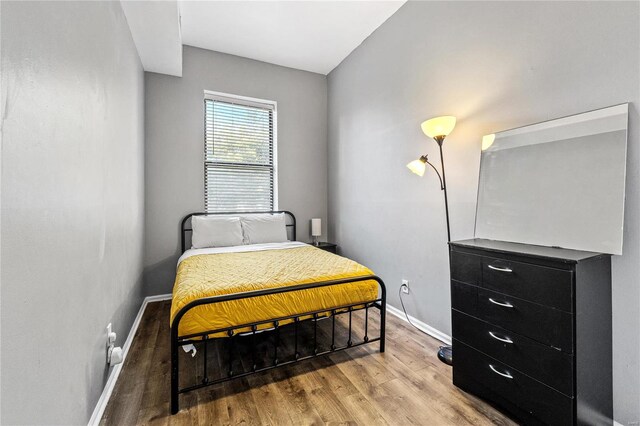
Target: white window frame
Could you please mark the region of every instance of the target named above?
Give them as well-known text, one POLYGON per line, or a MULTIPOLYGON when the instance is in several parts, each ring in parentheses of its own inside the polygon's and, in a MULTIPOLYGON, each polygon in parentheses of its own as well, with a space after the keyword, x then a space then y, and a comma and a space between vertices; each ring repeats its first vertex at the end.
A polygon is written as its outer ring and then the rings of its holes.
MULTIPOLYGON (((231 103, 262 108, 271 108, 273 112, 273 145, 272 149, 273 153, 273 211, 279 210, 278 157, 278 145, 277 141, 278 137, 277 112, 277 102, 269 100, 238 95, 220 92, 204 90, 204 100, 214 100, 231 103)), ((206 140, 206 134, 203 134, 204 149, 203 152, 203 187, 204 191, 202 199, 203 201, 203 211, 206 211, 206 169, 207 163, 206 140)), ((202 113, 203 122, 206 121, 206 111, 204 111, 204 102, 203 104, 203 115, 202 113)))

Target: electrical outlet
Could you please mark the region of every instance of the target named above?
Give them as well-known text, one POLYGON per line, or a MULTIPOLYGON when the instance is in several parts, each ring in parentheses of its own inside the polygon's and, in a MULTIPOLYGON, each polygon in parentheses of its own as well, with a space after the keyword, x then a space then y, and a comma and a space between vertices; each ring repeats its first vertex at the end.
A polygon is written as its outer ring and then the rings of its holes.
POLYGON ((410 290, 409 285, 409 281, 405 279, 402 280, 401 288, 402 292, 406 294, 409 294, 410 290))
POLYGON ((109 323, 106 328, 107 334, 107 338, 105 347, 106 349, 106 363, 109 364, 110 354, 112 346, 110 341, 110 337, 112 332, 112 323, 109 323))
POLYGON ((107 339, 106 343, 107 353, 107 363, 111 365, 112 353, 115 347, 115 342, 117 338, 117 334, 113 331, 111 322, 109 323, 106 328, 107 332, 107 339))

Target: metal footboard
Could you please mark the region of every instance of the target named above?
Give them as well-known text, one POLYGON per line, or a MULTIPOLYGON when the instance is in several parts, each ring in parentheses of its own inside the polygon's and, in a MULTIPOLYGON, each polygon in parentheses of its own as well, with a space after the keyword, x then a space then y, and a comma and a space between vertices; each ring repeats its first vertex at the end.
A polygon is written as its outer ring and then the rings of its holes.
POLYGON ((184 307, 177 313, 171 324, 171 414, 179 412, 179 398, 180 394, 256 373, 369 343, 379 342, 380 353, 385 351, 386 289, 382 279, 374 275, 312 283, 269 289, 229 294, 195 300, 184 307), (335 307, 329 310, 313 311, 220 329, 206 331, 189 335, 179 336, 179 324, 184 315, 190 310, 198 306, 214 304, 229 301, 338 285, 360 282, 375 280, 380 286, 380 298, 370 301, 335 307), (196 343, 203 344, 203 379, 200 383, 182 388, 179 387, 179 361, 178 356, 180 347, 196 343), (225 376, 210 380, 207 371, 208 343, 210 336, 219 333, 226 333, 230 339, 229 350, 229 366, 225 376), (250 343, 253 362, 249 371, 237 372, 233 371, 234 351, 233 338, 239 334, 248 334, 251 338, 250 343), (274 334, 273 351, 270 362, 259 368, 256 361, 257 344, 255 339, 259 327, 267 325, 274 334), (281 322, 292 320, 294 329, 294 359, 282 362, 279 358, 281 322), (300 322, 313 320, 313 347, 310 355, 300 356, 298 331, 300 322), (331 347, 327 350, 319 351, 317 336, 318 332, 318 320, 325 317, 331 318, 331 347), (348 314, 348 340, 345 346, 336 346, 336 315, 348 314), (364 336, 361 341, 354 342, 352 334, 352 320, 353 312, 365 310, 364 336), (369 338, 369 312, 371 308, 378 310, 380 317, 380 329, 377 337, 369 338), (247 333, 237 330, 250 329, 247 333))

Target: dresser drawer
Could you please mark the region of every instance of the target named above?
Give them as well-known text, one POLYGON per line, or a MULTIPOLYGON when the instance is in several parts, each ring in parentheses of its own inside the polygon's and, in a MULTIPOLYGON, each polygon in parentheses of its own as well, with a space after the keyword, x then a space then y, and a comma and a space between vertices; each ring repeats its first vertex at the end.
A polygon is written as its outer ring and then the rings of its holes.
POLYGON ((452 308, 475 316, 477 311, 477 297, 478 287, 451 280, 451 304, 452 308))
POLYGON ((451 279, 468 284, 479 285, 482 280, 482 257, 471 254, 463 253, 455 251, 450 251, 451 273, 451 279))
POLYGON ((489 289, 530 301, 563 310, 572 313, 572 275, 571 271, 518 262, 495 258, 482 257, 482 286, 489 289))
POLYGON ((451 274, 451 279, 469 284, 478 285, 481 281, 481 262, 482 258, 479 256, 453 251, 450 252, 451 274))
POLYGON ((566 312, 550 308, 513 297, 481 288, 478 288, 476 316, 485 321, 545 344, 562 350, 568 353, 573 353, 573 338, 572 315, 566 312))
POLYGON ((573 424, 573 399, 568 397, 514 369, 454 339, 453 344, 454 362, 453 379, 455 385, 492 401, 512 411, 517 410, 514 414, 525 416, 525 423, 533 422, 537 419, 542 422, 552 425, 568 425, 573 424))
POLYGON ((568 396, 573 396, 573 356, 554 349, 528 338, 453 310, 452 319, 453 336, 460 341, 550 386, 568 396))

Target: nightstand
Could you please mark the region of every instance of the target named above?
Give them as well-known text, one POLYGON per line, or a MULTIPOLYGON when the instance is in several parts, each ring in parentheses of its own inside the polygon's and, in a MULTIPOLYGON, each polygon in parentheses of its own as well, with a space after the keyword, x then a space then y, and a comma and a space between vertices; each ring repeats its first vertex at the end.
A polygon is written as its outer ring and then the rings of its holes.
POLYGON ((334 254, 337 254, 337 245, 332 243, 326 242, 319 242, 318 245, 311 243, 311 245, 317 248, 330 252, 334 254))

